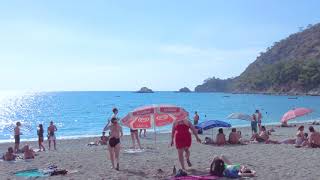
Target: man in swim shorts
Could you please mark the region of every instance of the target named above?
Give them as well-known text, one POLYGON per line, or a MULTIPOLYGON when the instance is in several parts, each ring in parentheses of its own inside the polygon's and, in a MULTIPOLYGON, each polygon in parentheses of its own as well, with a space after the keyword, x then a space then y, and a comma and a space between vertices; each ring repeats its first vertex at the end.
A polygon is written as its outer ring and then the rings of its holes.
POLYGON ((112 164, 112 168, 115 168, 118 172, 119 170, 119 162, 120 144, 120 137, 124 136, 123 135, 122 127, 118 124, 117 117, 116 119, 115 117, 111 119, 111 125, 109 125, 110 132, 110 136, 108 148, 110 155, 111 162, 112 164), (114 162, 116 159, 116 168, 114 162))
POLYGON ((48 136, 49 150, 51 149, 51 141, 53 141, 55 151, 56 149, 56 140, 55 131, 57 131, 57 127, 53 124, 53 120, 52 122, 51 120, 50 125, 48 128, 48 136))
POLYGON ((16 154, 19 150, 20 138, 21 133, 20 130, 21 123, 19 122, 18 122, 17 121, 16 126, 14 129, 14 136, 15 142, 14 151, 16 154))

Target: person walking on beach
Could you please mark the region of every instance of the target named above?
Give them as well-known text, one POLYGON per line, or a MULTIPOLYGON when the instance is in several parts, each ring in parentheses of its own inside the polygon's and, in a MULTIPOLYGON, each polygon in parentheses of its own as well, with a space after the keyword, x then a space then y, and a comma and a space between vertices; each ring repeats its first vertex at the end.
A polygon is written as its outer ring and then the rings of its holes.
POLYGON ((198 125, 199 120, 200 118, 197 111, 195 111, 195 115, 193 119, 194 121, 194 125, 198 125))
POLYGON ((191 138, 191 134, 189 130, 191 129, 192 132, 196 138, 196 140, 200 143, 201 143, 201 139, 198 136, 197 131, 190 121, 189 122, 186 118, 185 120, 177 121, 175 121, 172 127, 171 142, 171 147, 175 143, 178 153, 178 156, 180 163, 182 169, 185 170, 184 161, 184 157, 183 155, 185 151, 185 155, 188 166, 191 167, 192 165, 190 161, 190 152, 189 148, 191 147, 191 143, 192 139, 191 138))
POLYGON ((54 146, 54 150, 56 150, 56 140, 55 131, 57 131, 57 127, 53 124, 53 120, 52 122, 51 120, 50 125, 48 128, 48 136, 49 150, 51 149, 51 141, 53 142, 54 146))
POLYGON ((22 135, 21 131, 20 133, 20 129, 21 123, 19 122, 17 122, 15 127, 14 130, 14 136, 15 142, 14 151, 16 154, 19 150, 20 140, 20 135, 22 135))
POLYGON ((256 114, 253 114, 252 116, 251 125, 252 135, 256 134, 257 132, 257 118, 256 114))
POLYGON ((122 127, 119 125, 117 120, 114 116, 111 120, 111 125, 109 126, 110 132, 110 136, 108 148, 112 165, 112 168, 115 168, 118 172, 119 170, 119 162, 120 144, 120 137, 124 136, 123 135, 122 127), (115 159, 116 161, 116 168, 115 165, 115 159))
POLYGON ((256 109, 255 114, 257 120, 259 131, 261 131, 262 117, 262 115, 258 109, 257 111, 256 109))
POLYGON ((45 150, 45 148, 43 144, 44 138, 43 133, 44 135, 44 131, 42 123, 41 125, 40 123, 37 131, 38 139, 38 143, 40 151, 41 151, 42 148, 43 150, 44 152, 45 150))

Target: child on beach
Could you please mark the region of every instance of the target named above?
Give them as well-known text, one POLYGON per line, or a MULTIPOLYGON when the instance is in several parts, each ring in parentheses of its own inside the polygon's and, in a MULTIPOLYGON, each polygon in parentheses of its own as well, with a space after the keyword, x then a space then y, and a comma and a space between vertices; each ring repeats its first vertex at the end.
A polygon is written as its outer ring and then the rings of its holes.
POLYGON ((110 155, 111 162, 112 164, 112 168, 115 168, 118 172, 119 170, 119 162, 120 144, 120 137, 124 136, 123 135, 122 127, 118 124, 117 117, 116 119, 115 117, 111 119, 111 125, 109 125, 110 132, 110 136, 108 148, 110 155), (115 165, 115 159, 116 161, 116 168, 115 165))
POLYGON ((43 150, 44 152, 45 150, 45 148, 43 144, 44 138, 43 133, 44 135, 44 131, 42 123, 41 125, 40 123, 37 131, 38 139, 38 143, 40 151, 41 151, 42 148, 43 150))
POLYGON ((17 121, 16 126, 14 129, 14 137, 15 141, 14 152, 18 153, 17 152, 19 151, 20 137, 21 134, 20 129, 21 124, 22 123, 18 122, 17 121))
POLYGON ((3 160, 6 161, 11 161, 16 160, 14 159, 18 156, 15 155, 12 147, 9 147, 7 152, 3 155, 3 160))

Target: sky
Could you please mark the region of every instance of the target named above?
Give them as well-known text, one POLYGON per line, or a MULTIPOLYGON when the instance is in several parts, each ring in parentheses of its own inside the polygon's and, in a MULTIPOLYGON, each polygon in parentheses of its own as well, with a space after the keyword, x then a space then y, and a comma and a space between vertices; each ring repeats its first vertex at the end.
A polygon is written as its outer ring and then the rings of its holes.
POLYGON ((39 1, 33 0, 25 0, 0 1, 0 90, 47 91, 118 91, 134 91, 146 86, 157 91, 177 90, 185 86, 191 89, 200 84, 209 77, 228 78, 237 76, 264 51, 275 42, 287 37, 291 34, 299 31, 299 27, 303 27, 320 22, 320 1, 314 0, 303 1, 299 0, 270 0, 266 1, 252 0, 201 0, 197 1, 185 0, 96 0, 89 1, 73 0, 39 1))

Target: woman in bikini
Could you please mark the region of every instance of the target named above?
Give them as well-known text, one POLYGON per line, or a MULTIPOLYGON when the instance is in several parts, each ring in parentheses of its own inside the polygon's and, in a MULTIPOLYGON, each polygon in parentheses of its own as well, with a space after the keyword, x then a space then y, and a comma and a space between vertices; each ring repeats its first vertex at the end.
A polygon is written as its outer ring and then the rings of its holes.
POLYGON ((43 150, 44 152, 45 150, 45 148, 43 144, 44 138, 44 134, 43 136, 44 132, 43 125, 41 124, 39 124, 39 127, 37 131, 38 139, 38 143, 40 151, 41 151, 42 148, 43 150))
POLYGON ((175 121, 172 128, 171 145, 172 147, 174 143, 175 142, 178 153, 179 159, 181 166, 182 169, 185 169, 184 162, 184 158, 183 153, 185 152, 186 159, 189 167, 193 166, 192 165, 189 158, 190 158, 190 154, 189 147, 190 149, 192 139, 191 138, 191 134, 189 130, 191 129, 191 130, 199 143, 201 143, 201 139, 198 136, 197 131, 190 121, 186 120, 183 120, 179 121, 175 121))
POLYGON ((120 144, 120 137, 124 136, 123 135, 122 127, 118 124, 117 118, 112 118, 111 121, 111 125, 109 125, 110 132, 110 136, 108 148, 110 155, 111 162, 112 164, 112 168, 115 168, 118 172, 119 170, 119 162, 120 144), (116 168, 114 162, 116 159, 116 168))

